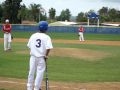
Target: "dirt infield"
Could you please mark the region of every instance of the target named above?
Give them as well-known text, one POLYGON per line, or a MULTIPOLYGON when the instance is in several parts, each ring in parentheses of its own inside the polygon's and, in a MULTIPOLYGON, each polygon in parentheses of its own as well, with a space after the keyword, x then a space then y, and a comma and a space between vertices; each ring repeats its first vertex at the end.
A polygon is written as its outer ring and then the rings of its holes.
MULTIPOLYGON (((111 53, 101 51, 97 51, 93 50, 83 49, 69 48, 53 48, 55 49, 51 50, 50 56, 55 56, 66 57, 70 57, 79 59, 83 59, 89 61, 94 61, 99 60, 108 56, 109 55, 111 55, 111 53), (67 53, 64 53, 65 52, 67 53)), ((29 54, 29 51, 28 50, 24 51, 26 50, 22 51, 17 51, 13 53, 22 54, 29 54)))
MULTIPOLYGON (((120 46, 120 41, 107 41, 93 40, 87 40, 83 42, 81 42, 78 40, 55 40, 51 41, 54 43, 58 43, 71 44, 90 44, 101 45, 105 45, 116 46, 120 46)), ((18 38, 16 38, 12 41, 15 42, 28 42, 28 39, 18 38)), ((3 42, 3 38, 0 38, 0 42, 3 42)))
MULTIPOLYGON (((73 83, 67 82, 69 83, 57 82, 49 81, 49 86, 50 90, 120 90, 120 82, 108 82, 98 83, 94 82, 88 83, 73 83)), ((5 90, 3 89, 10 90, 26 90, 26 83, 27 81, 23 79, 7 78, 0 77, 0 90, 5 90)), ((42 85, 42 90, 45 90, 45 82, 43 82, 42 85)))
POLYGON ((110 55, 110 53, 106 52, 92 50, 84 49, 70 48, 55 48, 52 50, 51 51, 50 55, 53 56, 68 57, 77 58, 78 59, 82 59, 90 61, 93 61, 101 59, 107 56, 108 55, 110 55))
POLYGON ((79 40, 53 40, 54 43, 59 43, 72 44, 89 44, 102 45, 107 45, 116 46, 120 46, 120 41, 103 41, 97 40, 99 41, 95 40, 88 40, 80 42, 79 40))

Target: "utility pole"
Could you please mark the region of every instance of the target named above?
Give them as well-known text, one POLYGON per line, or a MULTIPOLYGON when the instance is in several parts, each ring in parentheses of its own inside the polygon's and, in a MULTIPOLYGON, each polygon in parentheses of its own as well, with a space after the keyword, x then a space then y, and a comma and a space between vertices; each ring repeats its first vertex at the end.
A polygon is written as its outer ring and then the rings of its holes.
POLYGON ((44 8, 40 7, 39 12, 39 20, 40 22, 41 18, 42 13, 44 15, 46 12, 44 8))

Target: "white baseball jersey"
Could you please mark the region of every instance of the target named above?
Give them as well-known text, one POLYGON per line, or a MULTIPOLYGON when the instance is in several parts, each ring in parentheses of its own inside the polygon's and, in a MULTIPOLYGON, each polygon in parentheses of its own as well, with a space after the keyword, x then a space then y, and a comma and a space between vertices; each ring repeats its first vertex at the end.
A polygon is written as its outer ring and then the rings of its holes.
POLYGON ((45 56, 46 50, 47 49, 52 49, 53 48, 52 44, 51 39, 47 34, 43 33, 36 33, 32 35, 29 40, 27 45, 30 49, 30 54, 31 56, 40 57, 45 56))

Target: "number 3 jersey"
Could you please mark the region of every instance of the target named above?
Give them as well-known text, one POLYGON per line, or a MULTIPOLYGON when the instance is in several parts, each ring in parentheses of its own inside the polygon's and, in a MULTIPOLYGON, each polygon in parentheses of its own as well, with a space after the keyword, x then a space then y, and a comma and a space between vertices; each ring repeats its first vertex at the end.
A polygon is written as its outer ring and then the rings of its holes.
POLYGON ((43 33, 36 33, 32 35, 29 40, 27 45, 30 49, 30 55, 37 57, 41 57, 45 56, 47 48, 48 49, 52 49, 53 48, 52 44, 51 39, 47 34, 43 33))

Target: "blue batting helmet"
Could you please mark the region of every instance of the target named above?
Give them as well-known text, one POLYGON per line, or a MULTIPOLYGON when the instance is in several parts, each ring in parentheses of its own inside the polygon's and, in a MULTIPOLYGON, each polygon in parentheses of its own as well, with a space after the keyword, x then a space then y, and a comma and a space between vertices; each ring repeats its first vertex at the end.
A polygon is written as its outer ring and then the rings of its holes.
POLYGON ((39 24, 39 30, 42 31, 47 31, 48 29, 48 22, 46 21, 40 21, 39 24))

